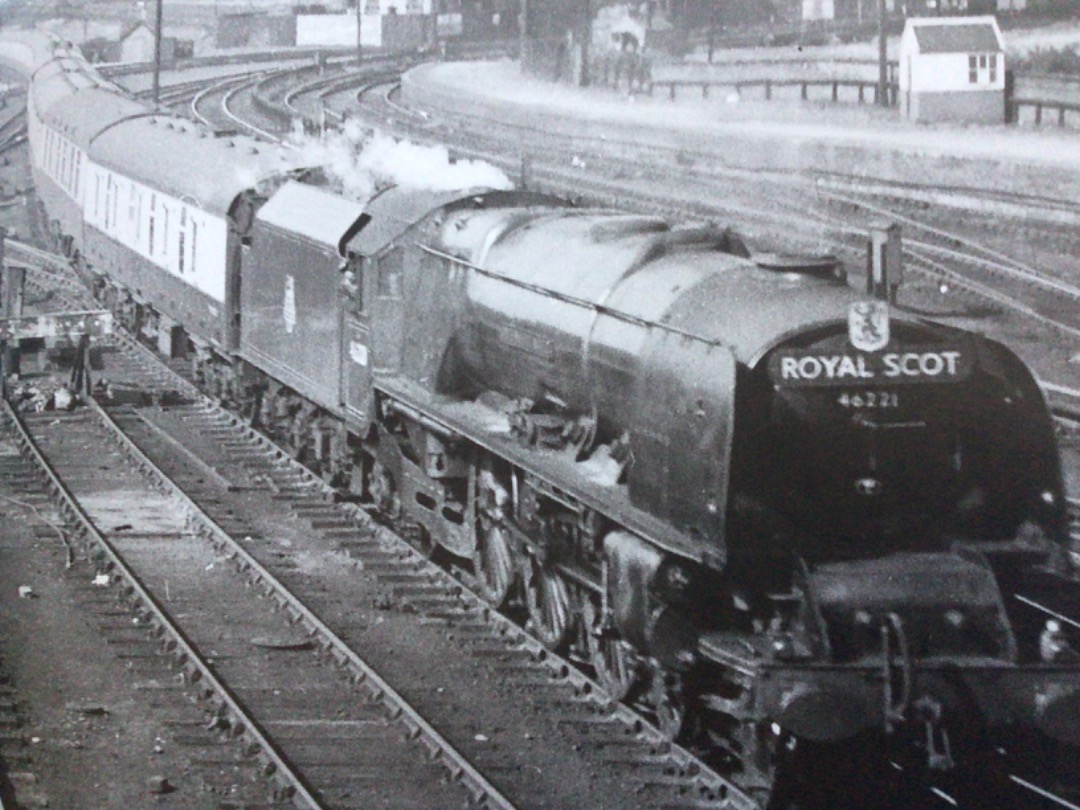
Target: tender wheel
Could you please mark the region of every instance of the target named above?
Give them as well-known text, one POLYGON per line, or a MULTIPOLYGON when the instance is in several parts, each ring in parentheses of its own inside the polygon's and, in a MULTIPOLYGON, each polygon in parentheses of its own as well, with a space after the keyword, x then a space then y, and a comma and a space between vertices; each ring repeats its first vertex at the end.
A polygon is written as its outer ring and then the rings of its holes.
POLYGON ((515 579, 513 557, 507 541, 505 529, 486 516, 479 516, 476 523, 476 546, 473 556, 473 567, 478 589, 487 602, 497 608, 504 606, 508 599, 515 579))
POLYGON ((587 599, 584 606, 584 619, 587 629, 586 635, 590 662, 595 672, 596 679, 613 700, 622 701, 627 697, 639 680, 639 665, 632 646, 617 635, 616 631, 601 625, 600 610, 591 599, 587 599))
POLYGON ((531 575, 526 587, 526 604, 533 630, 544 645, 550 649, 558 649, 566 643, 570 631, 573 612, 570 601, 569 590, 563 578, 556 572, 533 561, 531 575))

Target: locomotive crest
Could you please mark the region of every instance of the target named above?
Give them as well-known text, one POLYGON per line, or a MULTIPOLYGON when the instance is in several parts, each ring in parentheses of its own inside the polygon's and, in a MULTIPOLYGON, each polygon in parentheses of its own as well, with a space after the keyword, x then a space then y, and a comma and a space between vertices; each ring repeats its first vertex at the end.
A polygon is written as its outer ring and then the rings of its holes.
POLYGON ((290 274, 285 276, 284 300, 283 305, 283 315, 286 332, 290 334, 294 331, 296 324, 296 315, 295 282, 293 276, 290 274))
POLYGON ((890 337, 888 304, 882 301, 860 301, 850 305, 848 315, 849 340, 856 349, 870 352, 880 350, 888 344, 890 337))

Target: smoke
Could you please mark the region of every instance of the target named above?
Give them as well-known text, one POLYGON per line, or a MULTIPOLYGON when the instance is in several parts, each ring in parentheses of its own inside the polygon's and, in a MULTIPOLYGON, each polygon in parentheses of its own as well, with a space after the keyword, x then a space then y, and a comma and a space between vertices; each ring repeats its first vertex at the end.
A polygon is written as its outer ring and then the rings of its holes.
POLYGON ((300 154, 300 165, 321 167, 337 191, 355 200, 365 201, 384 188, 394 185, 429 191, 443 191, 481 187, 512 189, 512 183, 500 169, 481 161, 465 160, 451 161, 448 149, 442 146, 424 146, 406 141, 399 141, 384 133, 373 131, 354 121, 347 121, 342 131, 329 133, 322 137, 294 133, 290 141, 300 154))

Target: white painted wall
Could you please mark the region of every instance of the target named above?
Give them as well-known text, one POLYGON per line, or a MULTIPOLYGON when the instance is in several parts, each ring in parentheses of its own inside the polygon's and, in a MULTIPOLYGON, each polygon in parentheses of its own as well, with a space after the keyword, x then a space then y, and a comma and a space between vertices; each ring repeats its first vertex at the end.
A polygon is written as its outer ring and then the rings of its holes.
POLYGON ((833 20, 835 16, 834 4, 834 0, 802 0, 802 18, 804 21, 821 20, 833 20))
POLYGON ((85 222, 182 281, 224 304, 226 288, 227 223, 224 219, 96 164, 91 164, 84 173, 83 210, 85 222))
POLYGON ((129 35, 121 44, 121 61, 130 62, 139 62, 152 61, 154 57, 155 43, 154 33, 147 28, 141 26, 132 31, 129 35))
MULTIPOLYGON (((910 18, 901 37, 899 52, 899 86, 901 92, 967 92, 1004 91, 1005 53, 976 52, 936 53, 923 54, 919 52, 915 31, 920 20, 910 18), (976 59, 977 82, 970 81, 970 59, 973 55, 976 59)), ((957 17, 934 21, 935 25, 962 25, 994 18, 967 18, 957 17)))
POLYGON ((900 86, 902 91, 909 89, 914 92, 969 92, 1004 91, 1004 54, 936 54, 914 55, 911 62, 910 77, 907 67, 910 54, 902 53, 900 59, 901 73, 900 86), (976 56, 978 66, 976 71, 979 80, 975 83, 970 82, 969 67, 969 56, 976 56), (996 68, 991 72, 990 63, 996 60, 996 68), (989 81, 993 72, 994 82, 989 81), (985 59, 986 65, 981 65, 985 59))

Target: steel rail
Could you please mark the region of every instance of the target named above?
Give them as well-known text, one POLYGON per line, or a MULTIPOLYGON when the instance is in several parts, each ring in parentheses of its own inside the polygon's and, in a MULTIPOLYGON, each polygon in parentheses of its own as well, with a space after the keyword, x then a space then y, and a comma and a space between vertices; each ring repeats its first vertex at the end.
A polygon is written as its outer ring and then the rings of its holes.
MULTIPOLYGON (((989 300, 1070 336, 1080 338, 1080 329, 1043 314, 1025 302, 969 277, 966 273, 947 267, 919 250, 931 249, 938 251, 947 249, 921 243, 905 243, 904 252, 910 256, 912 271, 931 278, 947 277, 952 285, 963 289, 973 295, 989 300)), ((760 219, 779 223, 804 225, 808 216, 833 230, 841 247, 855 249, 838 238, 846 235, 852 239, 865 239, 865 231, 853 227, 845 221, 831 215, 805 210, 787 212, 767 211, 743 206, 742 211, 760 219)), ((570 182, 579 189, 584 185, 589 189, 586 193, 598 194, 602 198, 614 193, 606 188, 607 182, 597 178, 569 177, 553 167, 533 163, 533 174, 559 186, 570 182)), ((1005 272, 1019 276, 1028 283, 1042 282, 1046 287, 1055 285, 1023 265, 1018 269, 1006 266, 999 260, 968 256, 966 261, 986 265, 985 272, 1005 272)), ((840 194, 821 190, 815 185, 810 189, 810 182, 788 176, 770 181, 789 188, 793 182, 820 194, 876 211, 888 211, 840 194)), ((458 147, 465 154, 510 169, 514 168, 511 160, 481 149, 458 147)), ((656 150, 663 148, 654 144, 620 140, 596 138, 599 149, 619 147, 656 150)), ((744 178, 747 170, 711 165, 712 176, 744 178)), ((399 86, 400 82, 388 85, 385 103, 399 110, 407 110, 388 97, 399 86)), ((459 113, 456 117, 484 125, 491 125, 483 116, 459 113)), ((685 204, 667 202, 659 206, 669 212, 674 208, 684 214, 685 204)), ((971 243, 973 248, 986 254, 997 255, 1008 261, 1017 262, 987 248, 971 243)), ((692 216, 715 215, 717 207, 713 206, 706 211, 694 210, 692 216)), ((549 139, 569 141, 569 137, 560 133, 544 133, 549 139)), ((502 128, 513 130, 525 130, 525 126, 499 123, 502 128)), ((942 236, 965 242, 963 237, 941 231, 942 236)), ((930 226, 911 221, 923 230, 935 230, 930 226)), ((1070 288, 1070 298, 1075 290, 1070 288)))
POLYGON ((203 125, 214 130, 213 122, 205 116, 199 112, 199 106, 209 94, 216 92, 220 92, 230 85, 236 84, 241 86, 255 78, 259 78, 265 75, 265 71, 217 80, 217 81, 199 90, 192 98, 189 105, 194 118, 203 125))
MULTIPOLYGON (((637 728, 638 733, 647 734, 652 743, 672 757, 675 766, 690 770, 698 789, 710 791, 720 798, 721 806, 735 810, 761 810, 737 786, 692 756, 689 752, 668 740, 630 707, 620 702, 606 702, 602 704, 627 727, 637 728)), ((527 650, 534 660, 545 661, 550 671, 557 671, 572 683, 575 693, 581 695, 599 695, 602 691, 596 683, 587 678, 568 662, 544 647, 506 616, 494 610, 464 582, 454 577, 454 584, 493 620, 501 624, 507 631, 519 634, 521 647, 527 650)), ((178 377, 174 382, 192 397, 228 419, 232 424, 242 427, 248 437, 269 454, 274 454, 300 476, 303 481, 330 497, 332 490, 328 484, 287 454, 269 439, 235 415, 225 410, 186 379, 178 377)), ((160 360, 151 349, 122 332, 113 335, 144 355, 148 361, 160 364, 160 360)), ((341 504, 343 508, 361 521, 370 523, 371 517, 362 506, 341 504)), ((336 656, 343 655, 347 660, 355 654, 345 646, 344 654, 335 650, 331 653, 340 664, 345 664, 336 656)), ((390 530, 382 529, 407 548, 413 548, 390 530)), ((261 565, 255 562, 253 570, 262 571, 261 565)), ((241 558, 250 556, 241 548, 241 558)), ((332 630, 327 630, 331 638, 336 640, 332 630)), ((174 375, 171 370, 164 368, 164 373, 174 375)), ((363 684, 365 679, 357 679, 356 684, 363 684)), ((315 622, 322 624, 316 617, 315 622)))
POLYGON ((1020 594, 1014 594, 1014 598, 1018 601, 1057 620, 1069 625, 1075 629, 1080 629, 1080 622, 1065 615, 1035 600, 1029 598, 1020 594))
POLYGON ((224 94, 221 103, 221 109, 225 116, 253 134, 270 142, 279 143, 288 145, 282 138, 277 135, 250 123, 240 116, 234 113, 229 106, 235 94, 246 88, 242 83, 236 87, 229 90, 224 94))
MULTIPOLYGON (((618 717, 625 726, 637 729, 637 733, 648 735, 651 743, 671 756, 676 766, 690 771, 698 788, 717 795, 723 806, 735 810, 761 809, 734 784, 694 757, 679 745, 672 743, 630 707, 622 703, 603 701, 604 707, 618 717)), ((600 687, 567 661, 544 647, 509 618, 491 608, 467 583, 456 577, 453 583, 494 621, 510 632, 518 634, 520 645, 536 660, 546 662, 549 670, 570 681, 577 695, 598 695, 602 693, 600 687)), ((247 437, 268 453, 276 455, 307 484, 330 499, 333 491, 328 484, 287 454, 267 437, 254 429, 242 419, 224 409, 189 381, 162 365, 162 373, 170 376, 171 382, 184 391, 186 395, 225 417, 232 424, 242 428, 247 437)), ((145 357, 148 362, 161 365, 161 361, 151 348, 135 340, 121 330, 113 336, 145 357)), ((358 505, 338 504, 365 526, 372 520, 367 510, 358 505)), ((390 530, 384 530, 405 548, 413 548, 390 530)))
MULTIPOLYGON (((919 240, 909 240, 912 245, 922 250, 940 254, 947 258, 951 258, 970 263, 976 263, 987 268, 992 272, 1018 279, 1034 286, 1044 287, 1049 291, 1062 294, 1073 300, 1080 300, 1080 288, 1036 270, 1015 262, 1011 264, 998 258, 983 258, 963 252, 957 249, 919 240)), ((921 228, 925 226, 914 226, 921 228)))
MULTIPOLYGON (((304 623, 323 649, 341 666, 350 669, 354 683, 365 687, 376 700, 389 710, 392 717, 405 725, 408 739, 419 739, 433 758, 443 762, 455 780, 465 785, 476 801, 491 809, 516 810, 516 806, 475 768, 386 681, 342 640, 307 606, 224 530, 153 462, 123 431, 107 412, 88 396, 87 403, 106 427, 114 440, 145 474, 153 479, 157 487, 183 502, 197 527, 196 531, 234 562, 240 570, 253 579, 284 608, 292 621, 304 623)), ((308 791, 301 777, 294 775, 297 791, 314 809, 323 807, 308 791)), ((289 774, 293 773, 268 740, 260 734, 260 743, 273 754, 274 764, 289 774)), ((230 698, 229 707, 251 727, 256 723, 230 698)))
MULTIPOLYGON (((239 703, 225 684, 218 679, 210 665, 189 642, 182 630, 175 625, 155 598, 149 592, 108 539, 98 531, 92 520, 43 455, 21 419, 9 402, 5 398, 2 404, 4 418, 15 430, 17 443, 45 477, 53 496, 60 501, 59 508, 67 521, 77 523, 90 541, 104 552, 108 560, 107 566, 128 584, 125 593, 136 595, 160 626, 170 634, 178 649, 172 653, 175 658, 195 671, 189 675, 192 682, 202 682, 204 690, 211 689, 235 718, 232 727, 241 736, 247 735, 258 749, 248 748, 254 753, 259 753, 269 761, 264 768, 265 775, 287 783, 284 789, 290 799, 301 799, 311 810, 325 810, 326 806, 313 795, 257 723, 239 703)), ((124 449, 136 451, 130 455, 142 469, 163 477, 162 473, 125 437, 124 449)), ((86 397, 87 403, 106 427, 114 432, 120 430, 92 398, 86 397)))
MULTIPOLYGON (((4 242, 7 247, 63 270, 70 270, 70 263, 68 258, 34 246, 11 237, 6 237, 4 242)), ((1075 402, 1075 406, 1080 412, 1080 389, 1066 386, 1040 379, 1036 381, 1044 393, 1061 397, 1075 402)), ((942 273, 959 286, 966 286, 967 279, 953 271, 947 269, 928 271, 918 268, 922 272, 931 272, 936 275, 942 273)), ((65 277, 50 274, 52 279, 67 286, 77 286, 82 290, 82 285, 78 282, 65 277)), ((977 283, 971 291, 977 294, 990 292, 977 283)), ((1051 402, 1051 412, 1069 419, 1070 410, 1062 415, 1057 413, 1058 409, 1051 402)), ((189 393, 201 397, 205 396, 192 385, 189 393)), ((1080 518, 1080 501, 1076 501, 1072 504, 1080 518)), ((135 344, 142 350, 142 344, 135 344)))
MULTIPOLYGON (((1053 288, 1072 297, 1080 291, 1056 281, 1012 258, 959 236, 907 218, 879 206, 840 193, 819 189, 815 183, 813 192, 872 211, 888 213, 896 218, 911 222, 913 226, 968 245, 974 250, 982 253, 985 257, 971 256, 965 259, 984 265, 987 272, 998 272, 1016 275, 1030 284, 1039 284, 1053 288)), ((927 262, 933 269, 912 268, 917 272, 932 275, 948 275, 953 284, 964 288, 970 293, 992 301, 1074 337, 1080 337, 1080 330, 1054 318, 1043 315, 1020 300, 967 277, 964 273, 949 269, 918 251, 919 247, 936 251, 949 250, 934 245, 905 244, 905 252, 909 253, 913 260, 927 262)), ((843 233, 864 238, 866 232, 853 230, 845 221, 819 213, 813 218, 843 233)), ((649 143, 644 144, 616 139, 603 139, 600 148, 625 147, 655 150, 662 147, 649 143)), ((710 171, 721 176, 740 177, 746 174, 745 170, 711 164, 710 171)), ((481 150, 465 149, 465 152, 498 164, 507 163, 481 150)), ((795 218, 795 214, 769 212, 763 215, 769 220, 782 221, 795 218)), ((789 187, 793 182, 799 183, 799 179, 786 176, 771 181, 789 187)), ((455 117, 485 122, 483 116, 459 114, 455 117)), ((552 140, 567 140, 568 136, 557 133, 546 133, 552 140)), ((510 130, 525 128, 514 124, 501 125, 510 130)), ((542 167, 534 165, 534 174, 546 173, 542 167)), ((799 211, 800 221, 805 222, 807 211, 799 211)), ((807 187, 811 181, 803 181, 800 185, 807 187)), ((581 177, 574 181, 580 185, 581 177)), ((395 104, 387 98, 387 103, 395 104)), ((764 212, 756 212, 759 217, 764 212)))
MULTIPOLYGON (((208 518, 202 515, 211 535, 208 539, 220 549, 225 546, 227 555, 265 587, 277 591, 279 602, 293 621, 305 621, 312 635, 319 635, 320 644, 339 664, 351 666, 355 673, 354 680, 358 685, 366 684, 377 696, 397 695, 377 675, 371 676, 363 673, 364 662, 345 645, 304 605, 286 590, 275 588, 276 579, 208 518)), ((175 381, 208 406, 217 409, 217 405, 185 380, 179 378, 175 381)), ((125 335, 120 335, 122 341, 156 362, 160 362, 150 349, 125 335)), ((1045 382, 1042 386, 1048 390, 1070 396, 1080 394, 1077 390, 1045 382)), ((445 758, 445 749, 433 740, 426 744, 434 757, 445 758)), ((64 261, 49 253, 31 247, 28 252, 36 253, 51 261, 60 262, 64 261)), ((409 726, 409 737, 422 735, 425 729, 418 724, 409 726)), ((250 434, 271 450, 276 449, 266 438, 250 430, 250 434)), ((177 496, 187 500, 185 495, 161 474, 166 484, 177 496)), ((1070 511, 1080 515, 1080 500, 1069 499, 1070 511)), ((310 473, 304 477, 313 485, 323 484, 318 478, 310 473)), ((193 504, 192 512, 198 516, 203 512, 193 504)), ((487 798, 489 794, 477 791, 475 795, 487 798)), ((131 445, 138 455, 145 458, 139 449, 131 445)), ((121 432, 122 442, 131 443, 121 432)), ((397 708, 383 700, 395 713, 397 708)), ((236 418, 229 416, 234 423, 241 424, 236 418)), ((1031 604, 1036 608, 1046 610, 1041 605, 1031 604)), ((154 466, 147 460, 142 466, 154 466)), ((462 773, 459 779, 468 777, 462 773)))
POLYGON ((1064 293, 1072 298, 1080 298, 1080 290, 1076 287, 1053 278, 1030 266, 994 249, 982 245, 962 235, 953 233, 896 212, 889 208, 834 191, 818 190, 821 195, 885 216, 909 225, 916 229, 960 244, 989 258, 980 258, 973 256, 968 256, 955 249, 929 243, 915 242, 918 246, 950 255, 962 257, 969 261, 973 259, 989 264, 993 262, 999 272, 1011 274, 1033 284, 1045 286, 1055 291, 1064 293))
POLYGON ((1067 810, 1080 810, 1080 805, 1076 804, 1030 782, 1014 774, 1009 775, 1010 780, 1026 790, 1052 802, 1067 810))

